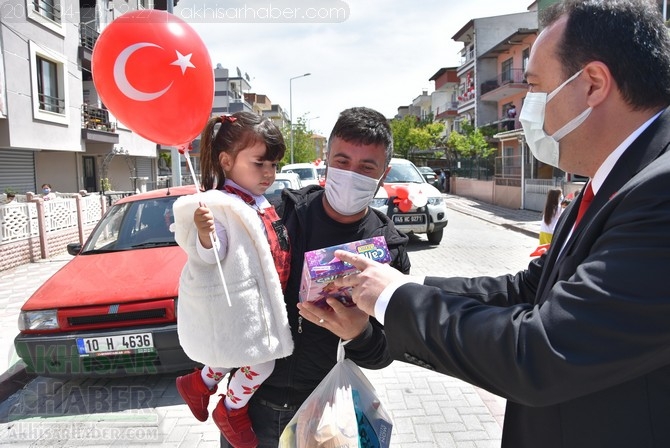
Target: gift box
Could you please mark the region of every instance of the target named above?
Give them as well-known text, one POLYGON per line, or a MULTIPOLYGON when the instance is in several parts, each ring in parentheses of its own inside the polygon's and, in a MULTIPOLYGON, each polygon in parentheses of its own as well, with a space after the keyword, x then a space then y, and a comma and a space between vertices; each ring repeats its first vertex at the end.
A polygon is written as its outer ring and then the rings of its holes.
POLYGON ((330 297, 335 298, 347 306, 353 306, 350 287, 337 288, 334 284, 335 279, 357 272, 355 267, 338 259, 334 255, 335 250, 343 250, 364 256, 381 263, 389 263, 391 258, 384 236, 379 236, 366 239, 310 251, 305 254, 299 298, 301 302, 309 301, 323 307, 327 306, 326 299, 330 297))

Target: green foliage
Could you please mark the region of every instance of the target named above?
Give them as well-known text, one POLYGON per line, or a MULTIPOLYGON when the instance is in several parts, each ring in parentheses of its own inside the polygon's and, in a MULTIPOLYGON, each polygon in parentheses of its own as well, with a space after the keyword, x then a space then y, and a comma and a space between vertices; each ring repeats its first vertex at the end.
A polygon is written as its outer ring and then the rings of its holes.
MULTIPOLYGON (((304 115, 298 118, 293 126, 293 163, 301 163, 314 161, 316 157, 316 150, 312 131, 307 129, 307 121, 304 115)), ((283 158, 280 162, 280 167, 285 165, 291 163, 291 129, 290 125, 286 125, 281 130, 285 140, 286 148, 286 152, 283 158)))
POLYGON ((451 132, 446 143, 447 148, 454 151, 462 156, 469 157, 475 159, 486 159, 496 152, 496 148, 490 146, 483 132, 477 128, 468 123, 463 123, 461 126, 463 133, 451 132))
POLYGON ((394 155, 408 159, 412 149, 416 149, 423 150, 433 148, 439 145, 441 139, 440 136, 444 129, 444 124, 430 120, 419 121, 416 116, 408 115, 400 119, 394 119, 390 121, 394 142, 394 155))
POLYGON ((103 178, 100 180, 101 184, 101 188, 103 192, 106 191, 110 191, 112 190, 112 186, 110 180, 107 178, 103 178))
POLYGON ((15 195, 18 193, 11 187, 7 187, 6 189, 5 187, 4 193, 7 195, 15 195))

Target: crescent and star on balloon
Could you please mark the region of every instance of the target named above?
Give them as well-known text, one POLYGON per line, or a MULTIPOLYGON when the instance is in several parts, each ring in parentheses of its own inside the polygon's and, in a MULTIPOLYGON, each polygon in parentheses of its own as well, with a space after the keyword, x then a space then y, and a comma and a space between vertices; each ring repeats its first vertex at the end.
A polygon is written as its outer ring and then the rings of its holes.
MULTIPOLYGON (((131 55, 142 48, 149 47, 153 47, 163 49, 161 46, 147 42, 141 42, 129 46, 120 52, 114 63, 113 72, 115 82, 120 91, 129 98, 138 101, 150 101, 158 98, 167 92, 174 82, 172 82, 162 90, 155 92, 144 92, 139 90, 132 85, 127 78, 125 71, 127 62, 131 55)), ((181 54, 178 50, 175 50, 177 59, 169 64, 179 66, 183 76, 188 68, 196 68, 191 61, 192 53, 185 55, 181 54)))

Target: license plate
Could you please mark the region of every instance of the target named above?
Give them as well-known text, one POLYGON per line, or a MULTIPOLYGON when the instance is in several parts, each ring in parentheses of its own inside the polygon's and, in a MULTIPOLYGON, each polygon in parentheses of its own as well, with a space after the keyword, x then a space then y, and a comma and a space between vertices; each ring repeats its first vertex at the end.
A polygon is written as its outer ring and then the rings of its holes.
POLYGON ((425 224, 425 215, 413 214, 415 215, 394 215, 393 220, 394 224, 425 224))
POLYGON ((129 334, 90 338, 77 338, 78 353, 82 357, 98 356, 154 352, 153 338, 151 333, 140 333, 136 334, 129 334))

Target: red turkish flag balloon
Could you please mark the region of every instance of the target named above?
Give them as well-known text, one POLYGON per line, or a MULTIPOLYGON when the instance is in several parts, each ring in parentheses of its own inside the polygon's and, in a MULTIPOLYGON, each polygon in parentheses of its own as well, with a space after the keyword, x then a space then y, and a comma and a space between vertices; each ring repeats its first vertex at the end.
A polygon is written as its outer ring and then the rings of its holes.
POLYGON ((187 144, 200 134, 211 114, 214 91, 214 80, 210 57, 204 44, 197 33, 186 22, 167 12, 156 10, 139 10, 126 13, 114 20, 100 35, 94 47, 92 58, 92 75, 97 92, 105 106, 124 124, 142 137, 163 145, 175 146, 187 144))

